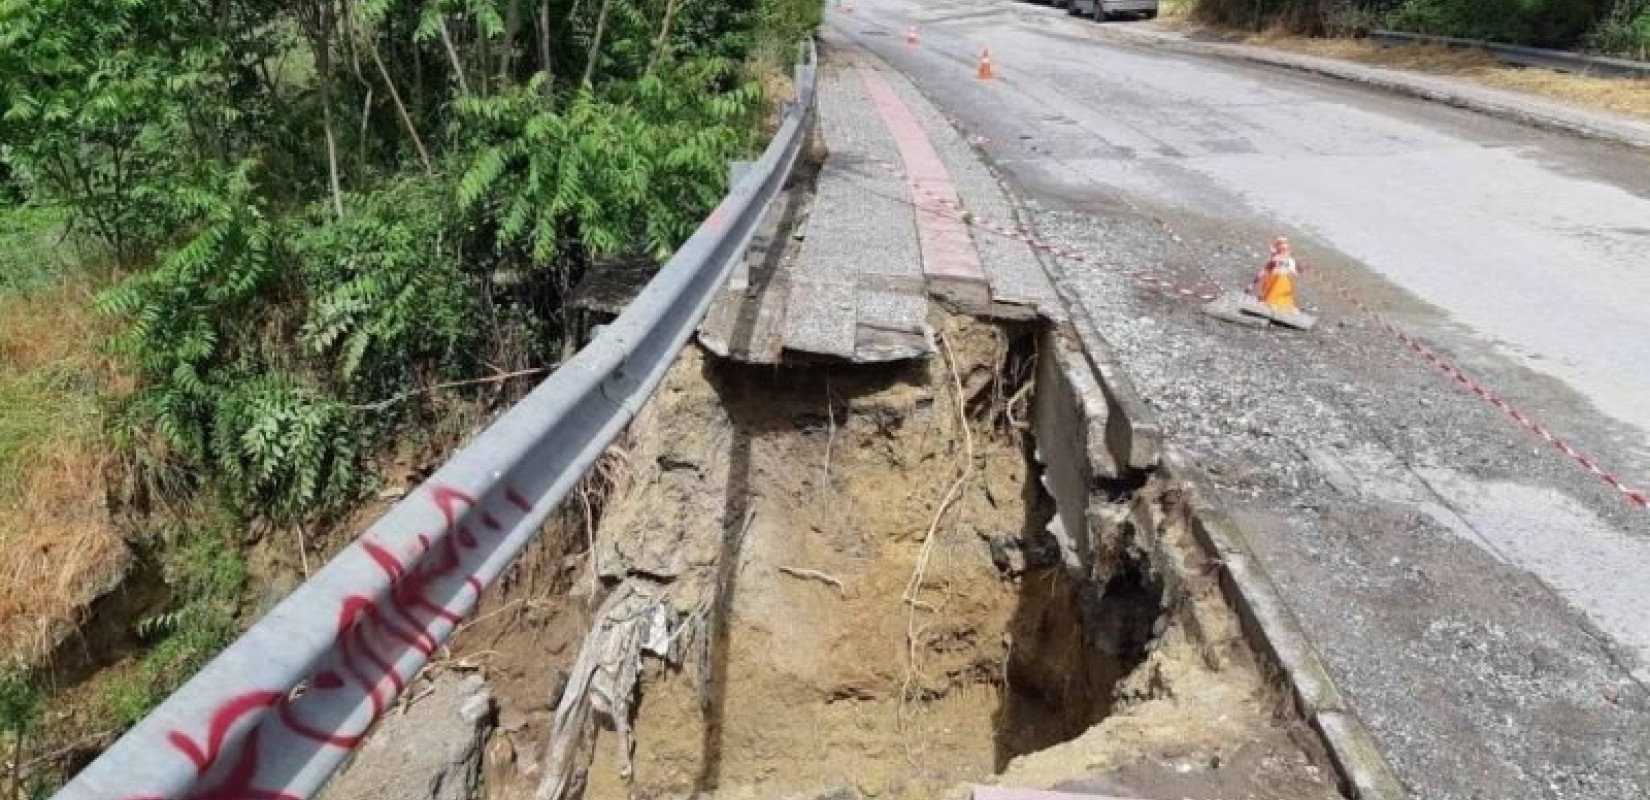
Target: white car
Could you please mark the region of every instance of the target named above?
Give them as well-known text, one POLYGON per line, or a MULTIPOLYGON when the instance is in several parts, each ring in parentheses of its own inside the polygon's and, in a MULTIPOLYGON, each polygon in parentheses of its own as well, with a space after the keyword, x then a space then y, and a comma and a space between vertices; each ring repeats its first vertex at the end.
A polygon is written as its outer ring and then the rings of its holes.
POLYGON ((1064 0, 1069 14, 1089 16, 1097 20, 1110 19, 1125 15, 1138 15, 1146 19, 1153 19, 1158 15, 1159 0, 1064 0))

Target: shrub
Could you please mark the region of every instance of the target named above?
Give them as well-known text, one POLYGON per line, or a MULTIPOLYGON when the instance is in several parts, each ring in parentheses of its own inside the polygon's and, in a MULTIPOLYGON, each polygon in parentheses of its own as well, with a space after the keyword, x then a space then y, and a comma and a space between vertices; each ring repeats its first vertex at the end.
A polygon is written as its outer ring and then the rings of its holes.
POLYGON ((1650 0, 1619 0, 1611 14, 1588 36, 1587 45, 1589 49, 1597 52, 1641 60, 1650 60, 1650 0))

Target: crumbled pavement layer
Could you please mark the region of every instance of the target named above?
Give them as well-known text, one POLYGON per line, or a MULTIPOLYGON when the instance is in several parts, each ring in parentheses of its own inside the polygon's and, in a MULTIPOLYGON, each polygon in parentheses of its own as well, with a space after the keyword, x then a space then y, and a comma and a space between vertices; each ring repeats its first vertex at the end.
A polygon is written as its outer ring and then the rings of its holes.
POLYGON ((790 271, 784 346, 788 350, 855 360, 881 360, 926 355, 933 351, 922 334, 926 303, 921 282, 922 266, 912 208, 903 180, 876 166, 872 159, 898 161, 898 151, 871 104, 864 87, 851 65, 826 57, 819 72, 819 131, 827 151, 798 253, 790 271), (875 335, 859 336, 860 324, 876 329, 920 334, 905 347, 879 346, 875 335), (910 285, 891 287, 889 280, 905 279, 910 285), (910 301, 901 301, 895 294, 910 294, 910 301))

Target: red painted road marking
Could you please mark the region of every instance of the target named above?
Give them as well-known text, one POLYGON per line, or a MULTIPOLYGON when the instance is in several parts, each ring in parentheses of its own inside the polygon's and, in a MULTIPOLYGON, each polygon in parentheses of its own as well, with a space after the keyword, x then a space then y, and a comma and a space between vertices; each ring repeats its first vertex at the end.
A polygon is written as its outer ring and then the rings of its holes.
MULTIPOLYGON (((1024 229, 975 216, 963 210, 960 203, 928 193, 925 188, 918 186, 913 189, 940 206, 919 204, 918 209, 921 215, 953 219, 968 227, 1018 241, 1034 249, 1068 260, 1106 270, 1135 280, 1148 290, 1189 299, 1207 301, 1216 299, 1220 289, 1179 283, 1164 278, 1149 270, 1127 270, 1075 250, 1041 240, 1024 229)), ((905 173, 899 166, 880 159, 872 158, 872 164, 902 179, 907 179, 905 173)))
POLYGON ((885 78, 878 72, 861 64, 858 71, 879 114, 894 139, 906 168, 903 174, 918 210, 934 212, 917 214, 917 224, 924 274, 929 277, 987 284, 987 279, 967 224, 944 211, 960 206, 955 186, 947 169, 918 121, 885 78))

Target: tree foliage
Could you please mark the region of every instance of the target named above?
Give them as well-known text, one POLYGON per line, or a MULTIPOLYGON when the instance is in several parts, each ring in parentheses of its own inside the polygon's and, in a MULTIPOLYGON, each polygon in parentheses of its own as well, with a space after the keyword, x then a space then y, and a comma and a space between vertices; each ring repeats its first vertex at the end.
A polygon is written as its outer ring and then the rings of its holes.
POLYGON ((725 190, 726 160, 748 154, 759 139, 764 101, 752 57, 778 35, 795 40, 818 20, 815 0, 94 0, 0 0, 0 189, 11 198, 67 209, 69 226, 105 245, 121 277, 98 304, 126 325, 114 344, 138 382, 117 416, 124 441, 191 485, 213 484, 242 513, 292 519, 343 507, 371 483, 367 460, 416 407, 378 402, 435 382, 484 374, 498 365, 554 359, 569 288, 603 257, 667 256, 725 190))

